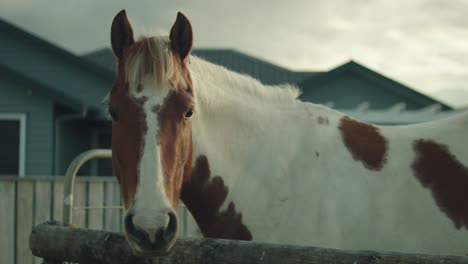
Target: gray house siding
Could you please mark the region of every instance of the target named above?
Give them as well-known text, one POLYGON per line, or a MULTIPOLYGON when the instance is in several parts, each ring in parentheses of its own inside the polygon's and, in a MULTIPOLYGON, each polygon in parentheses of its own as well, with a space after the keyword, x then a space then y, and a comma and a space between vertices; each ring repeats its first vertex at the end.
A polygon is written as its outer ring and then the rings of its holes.
MULTIPOLYGON (((71 162, 77 155, 89 149, 104 148, 109 149, 111 146, 111 127, 109 121, 98 121, 85 119, 71 115, 69 119, 59 120, 57 123, 56 135, 58 144, 56 148, 57 158, 57 164, 55 169, 56 175, 63 175, 71 162)), ((112 169, 110 159, 103 159, 101 160, 92 160, 88 162, 82 167, 78 173, 78 175, 94 176, 112 176, 112 169)))
POLYGON ((304 101, 309 101, 317 103, 325 103, 332 102, 335 109, 352 109, 363 103, 369 103, 372 109, 377 110, 391 107, 398 103, 404 103, 409 111, 430 106, 436 104, 444 111, 449 110, 453 110, 453 108, 426 95, 417 92, 404 85, 361 65, 353 61, 350 61, 328 72, 313 76, 302 81, 298 85, 303 92, 300 99, 304 101))
MULTIPOLYGON (((58 162, 56 170, 56 175, 64 175, 68 166, 75 157, 82 152, 91 149, 91 135, 92 127, 88 120, 73 119, 71 120, 63 120, 58 122, 57 137, 58 144, 57 147, 57 154, 58 162)), ((81 168, 78 174, 81 175, 90 175, 90 169, 89 164, 87 164, 81 168)))
POLYGON ((64 63, 63 59, 59 57, 51 56, 39 49, 35 49, 23 41, 10 38, 2 37, 2 45, 0 45, 0 51, 1 63, 7 64, 10 68, 16 71, 28 74, 27 76, 36 80, 41 80, 45 85, 53 87, 65 94, 68 94, 79 99, 86 98, 86 101, 93 105, 98 105, 109 87, 109 82, 103 82, 101 78, 95 78, 89 75, 85 70, 70 64, 64 63), (76 77, 81 76, 81 78, 76 77))
MULTIPOLYGON (((402 102, 402 97, 397 95, 395 92, 391 92, 368 80, 352 72, 346 72, 328 82, 325 82, 316 86, 310 86, 306 88, 301 96, 301 100, 324 104, 332 102, 335 108, 344 109, 351 109, 355 108, 360 104, 367 101, 372 109, 385 109, 402 102)), ((417 109, 423 107, 419 104, 417 104, 406 99, 405 101, 407 109, 417 109)))
POLYGON ((57 93, 63 95, 67 96, 78 102, 82 103, 81 107, 102 113, 104 112, 101 102, 108 90, 114 77, 113 74, 68 52, 14 27, 3 21, 0 25, 0 38, 3 42, 0 46, 0 64, 8 66, 11 70, 25 75, 26 77, 36 81, 40 81, 44 86, 49 87, 57 93))
POLYGON ((27 85, 19 82, 4 72, 0 70, 0 113, 18 113, 26 115, 26 134, 25 171, 25 175, 51 175, 52 171, 53 153, 53 102, 48 98, 34 92, 34 87, 27 87, 27 85))

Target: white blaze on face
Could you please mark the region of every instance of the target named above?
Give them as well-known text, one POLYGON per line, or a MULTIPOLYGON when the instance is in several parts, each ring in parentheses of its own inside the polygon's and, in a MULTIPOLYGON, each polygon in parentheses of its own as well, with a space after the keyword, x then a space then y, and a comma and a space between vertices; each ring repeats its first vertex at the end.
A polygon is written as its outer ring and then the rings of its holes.
POLYGON ((172 211, 170 202, 166 194, 163 171, 161 161, 160 147, 158 144, 158 133, 159 127, 157 113, 153 112, 154 107, 162 105, 168 93, 168 89, 163 89, 157 90, 151 87, 144 87, 142 92, 132 95, 136 98, 146 97, 148 98, 143 105, 143 109, 145 113, 147 129, 146 134, 142 137, 144 138, 140 160, 138 169, 139 179, 135 195, 133 224, 144 230, 148 233, 151 240, 154 241, 156 232, 158 229, 167 227, 169 220, 168 212, 172 211))

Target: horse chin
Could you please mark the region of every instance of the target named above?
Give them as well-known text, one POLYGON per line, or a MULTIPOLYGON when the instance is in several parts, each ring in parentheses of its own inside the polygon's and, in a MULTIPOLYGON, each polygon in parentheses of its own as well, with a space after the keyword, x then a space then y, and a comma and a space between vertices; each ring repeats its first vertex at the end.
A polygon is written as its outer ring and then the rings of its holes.
POLYGON ((155 248, 149 248, 143 247, 127 238, 128 242, 129 243, 134 255, 141 256, 145 256, 149 257, 156 256, 165 256, 171 254, 173 247, 174 246, 176 241, 176 237, 165 245, 161 247, 155 248))

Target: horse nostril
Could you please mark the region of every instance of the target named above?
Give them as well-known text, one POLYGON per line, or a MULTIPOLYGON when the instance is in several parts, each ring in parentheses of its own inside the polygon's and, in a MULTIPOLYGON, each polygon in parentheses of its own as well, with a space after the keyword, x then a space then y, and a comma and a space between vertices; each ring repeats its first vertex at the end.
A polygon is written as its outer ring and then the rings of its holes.
POLYGON ((125 217, 124 220, 124 228, 127 233, 132 235, 136 237, 140 236, 143 231, 144 230, 142 230, 136 226, 135 225, 133 221, 134 215, 133 213, 129 212, 128 212, 125 217))
POLYGON ((124 218, 124 227, 127 232, 132 233, 132 232, 130 231, 135 230, 135 228, 132 220, 134 215, 131 213, 127 213, 124 218))
POLYGON ((170 212, 168 213, 169 219, 168 225, 163 235, 165 241, 170 241, 173 239, 177 232, 177 226, 178 228, 177 221, 177 217, 174 212, 170 212))
POLYGON ((141 249, 148 250, 154 250, 166 247, 167 246, 173 244, 174 238, 176 237, 178 224, 177 223, 177 217, 175 213, 171 211, 167 212, 165 218, 167 225, 152 227, 151 228, 142 226, 140 225, 141 219, 134 215, 132 211, 128 211, 124 218, 124 226, 126 235, 129 240, 133 246, 137 245, 140 251, 141 249))

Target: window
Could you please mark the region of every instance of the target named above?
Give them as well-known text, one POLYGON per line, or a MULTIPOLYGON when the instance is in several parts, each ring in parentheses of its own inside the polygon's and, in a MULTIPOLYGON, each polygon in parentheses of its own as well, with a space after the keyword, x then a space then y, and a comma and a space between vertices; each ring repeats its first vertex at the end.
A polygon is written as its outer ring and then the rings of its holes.
POLYGON ((23 114, 0 114, 0 176, 7 175, 24 176, 25 172, 24 164, 25 162, 25 134, 26 116, 23 114))
MULTIPOLYGON (((93 134, 92 145, 93 148, 106 149, 111 149, 111 129, 109 125, 105 127, 100 127, 96 128, 93 134)), ((113 174, 112 163, 111 159, 105 158, 107 159, 95 159, 91 164, 91 175, 102 176, 112 176, 113 174)))

